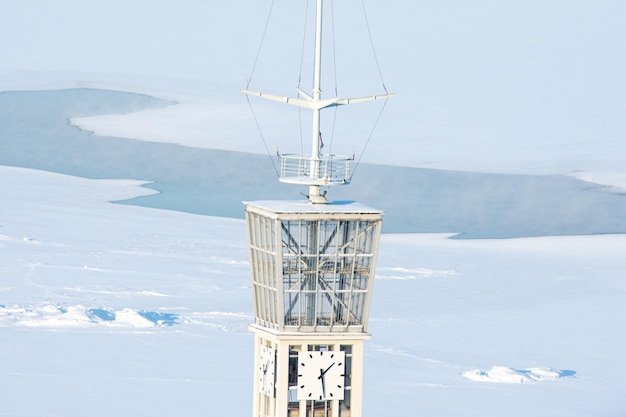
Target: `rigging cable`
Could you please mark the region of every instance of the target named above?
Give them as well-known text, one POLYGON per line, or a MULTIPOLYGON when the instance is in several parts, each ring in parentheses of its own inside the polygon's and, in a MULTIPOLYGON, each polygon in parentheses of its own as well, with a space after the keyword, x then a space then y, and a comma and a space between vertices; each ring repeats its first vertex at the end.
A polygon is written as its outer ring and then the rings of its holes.
MULTIPOLYGON (((249 89, 260 55, 265 38, 271 18, 275 0, 272 1, 263 32, 259 46, 250 76, 247 81, 246 88, 249 89)), ((252 104, 248 95, 246 93, 246 99, 255 122, 258 131, 262 140, 268 156, 278 178, 280 175, 273 158, 270 152, 263 134, 255 112, 253 108, 252 104)))
POLYGON ((371 46, 374 57, 378 71, 383 88, 386 93, 388 93, 387 89, 385 85, 379 61, 375 49, 367 14, 365 7, 364 0, 361 0, 362 8, 368 33, 371 46))
POLYGON ((386 98, 381 109, 371 130, 369 134, 365 144, 353 169, 350 176, 351 181, 355 173, 368 146, 375 130, 380 120, 388 101, 388 98, 386 98))
MULTIPOLYGON (((365 6, 364 1, 365 0, 361 0, 361 4, 371 46, 375 61, 378 71, 382 86, 386 94, 388 94, 388 91, 386 87, 374 45, 373 39, 365 6)), ((364 147, 360 154, 358 159, 351 173, 350 180, 351 180, 360 164, 362 158, 369 144, 375 130, 380 120, 388 101, 389 97, 387 97, 384 102, 379 113, 369 134, 364 147)))
POLYGON ((266 21, 264 29, 256 56, 250 76, 247 82, 246 88, 249 89, 251 81, 255 71, 260 55, 261 51, 265 38, 271 17, 274 5, 274 0, 272 2, 270 8, 266 21))
POLYGON ((248 103, 249 107, 254 119, 257 129, 262 140, 268 156, 271 162, 276 174, 279 179, 280 175, 273 158, 268 148, 265 138, 263 134, 256 115, 253 108, 248 95, 246 95, 246 99, 248 103))

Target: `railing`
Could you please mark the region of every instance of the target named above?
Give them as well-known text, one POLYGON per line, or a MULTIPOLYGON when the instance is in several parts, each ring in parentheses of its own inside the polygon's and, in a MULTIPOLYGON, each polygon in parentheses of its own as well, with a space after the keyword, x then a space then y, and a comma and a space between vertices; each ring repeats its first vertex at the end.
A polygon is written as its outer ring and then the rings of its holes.
POLYGON ((279 154, 280 166, 280 181, 288 183, 325 186, 326 185, 337 185, 348 184, 350 181, 350 162, 354 160, 354 157, 341 156, 337 155, 322 155, 317 159, 312 159, 310 155, 296 154, 279 154))

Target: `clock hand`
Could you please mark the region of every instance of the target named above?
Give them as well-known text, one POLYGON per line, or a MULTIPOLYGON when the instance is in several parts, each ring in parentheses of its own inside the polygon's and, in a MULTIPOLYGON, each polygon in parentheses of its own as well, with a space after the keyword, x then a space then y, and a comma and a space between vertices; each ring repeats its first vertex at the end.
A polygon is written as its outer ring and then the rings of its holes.
POLYGON ((323 397, 324 398, 326 397, 325 382, 325 375, 324 377, 325 371, 322 369, 320 369, 320 376, 317 378, 321 380, 323 397))
POLYGON ((325 375, 332 367, 335 363, 334 361, 328 368, 325 369, 327 370, 323 370, 321 375, 325 375))

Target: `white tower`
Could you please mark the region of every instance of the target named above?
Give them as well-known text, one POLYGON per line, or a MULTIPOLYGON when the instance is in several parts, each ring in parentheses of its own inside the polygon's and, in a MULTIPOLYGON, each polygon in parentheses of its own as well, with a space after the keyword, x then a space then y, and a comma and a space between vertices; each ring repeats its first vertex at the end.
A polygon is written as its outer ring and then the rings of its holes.
POLYGON ((315 205, 308 202, 260 201, 247 203, 247 213, 255 319, 250 328, 255 334, 254 408, 253 417, 320 416, 361 417, 363 371, 363 341, 370 337, 366 330, 383 212, 353 202, 315 205))
POLYGON ((313 91, 310 95, 298 90, 302 98, 292 98, 241 90, 245 93, 307 108, 313 110, 312 151, 310 155, 280 155, 280 181, 309 186, 308 201, 258 201, 245 203, 250 255, 255 321, 249 328, 255 335, 255 353, 253 417, 361 417, 363 389, 363 342, 370 337, 367 326, 383 212, 355 202, 327 202, 319 187, 349 183, 351 158, 320 153, 320 111, 325 108, 390 97, 390 94, 351 99, 321 98, 322 0, 317 0, 314 76, 313 91))

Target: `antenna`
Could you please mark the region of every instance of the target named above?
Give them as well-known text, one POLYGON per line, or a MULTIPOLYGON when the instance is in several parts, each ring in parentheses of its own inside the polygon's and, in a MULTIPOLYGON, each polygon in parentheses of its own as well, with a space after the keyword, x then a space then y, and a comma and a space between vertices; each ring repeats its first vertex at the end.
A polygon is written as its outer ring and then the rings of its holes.
POLYGON ((314 73, 314 82, 312 94, 308 94, 297 88, 302 98, 275 95, 242 89, 241 93, 310 109, 313 113, 311 149, 311 154, 278 154, 280 162, 279 181, 286 183, 305 185, 309 187, 308 199, 312 204, 327 204, 325 194, 320 194, 320 187, 324 186, 343 185, 349 184, 351 176, 350 165, 354 159, 354 155, 348 156, 321 153, 320 113, 322 109, 338 106, 358 103, 381 99, 386 99, 394 95, 389 93, 371 96, 352 98, 342 98, 336 97, 323 99, 321 94, 322 58, 322 32, 323 0, 317 0, 314 73))

